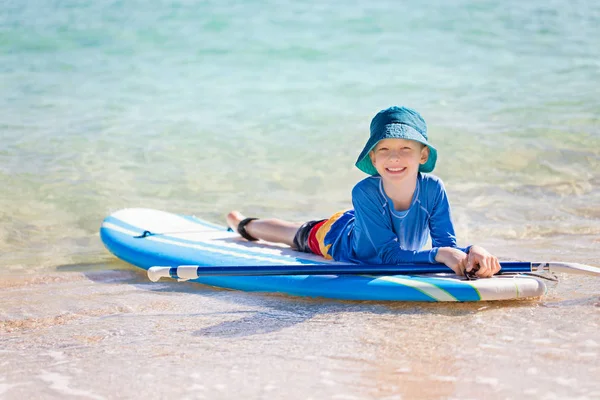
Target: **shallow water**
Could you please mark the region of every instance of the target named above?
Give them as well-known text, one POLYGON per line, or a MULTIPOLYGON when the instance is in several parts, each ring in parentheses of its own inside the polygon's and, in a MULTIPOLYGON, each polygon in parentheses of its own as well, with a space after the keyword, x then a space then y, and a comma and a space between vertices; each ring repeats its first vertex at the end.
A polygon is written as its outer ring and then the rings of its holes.
POLYGON ((104 216, 123 207, 149 207, 198 216, 219 224, 228 210, 238 207, 248 214, 298 220, 322 218, 350 205, 350 189, 363 175, 352 166, 367 136, 369 120, 379 110, 393 104, 409 105, 423 113, 440 156, 435 173, 445 180, 460 244, 479 243, 507 260, 561 260, 600 265, 600 102, 597 95, 600 78, 600 6, 593 2, 452 2, 408 3, 351 1, 344 3, 249 1, 235 3, 167 1, 153 2, 47 2, 33 1, 0 4, 0 302, 0 395, 4 398, 117 397, 267 398, 600 398, 598 375, 600 280, 563 275, 540 301, 447 305, 341 302, 233 292, 189 284, 149 283, 143 274, 116 260, 102 245, 97 232, 104 216))

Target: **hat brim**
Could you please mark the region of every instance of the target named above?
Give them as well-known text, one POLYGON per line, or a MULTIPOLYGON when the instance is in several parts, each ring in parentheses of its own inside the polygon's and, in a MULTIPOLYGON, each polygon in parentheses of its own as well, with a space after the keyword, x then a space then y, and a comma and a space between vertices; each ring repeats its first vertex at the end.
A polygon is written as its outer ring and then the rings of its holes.
POLYGON ((437 150, 430 144, 424 136, 415 129, 408 125, 395 123, 386 125, 383 134, 379 137, 370 137, 359 156, 355 165, 362 171, 370 175, 377 175, 378 173, 376 169, 373 165, 369 156, 369 152, 376 146, 378 142, 384 139, 396 138, 416 141, 425 145, 429 148, 429 156, 427 161, 419 166, 419 171, 425 173, 432 172, 435 167, 437 160, 437 150))

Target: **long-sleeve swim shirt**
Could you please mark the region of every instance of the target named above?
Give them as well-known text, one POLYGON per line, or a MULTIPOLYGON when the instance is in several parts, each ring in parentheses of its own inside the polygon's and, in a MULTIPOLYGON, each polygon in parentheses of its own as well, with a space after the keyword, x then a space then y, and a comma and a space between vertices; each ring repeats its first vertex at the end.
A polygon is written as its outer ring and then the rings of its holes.
POLYGON ((449 203, 443 183, 439 178, 433 175, 419 173, 415 190, 410 207, 402 211, 395 210, 393 202, 384 191, 383 183, 380 176, 371 176, 357 183, 352 191, 353 210, 346 211, 331 227, 324 238, 324 245, 330 245, 328 253, 335 260, 345 262, 377 264, 426 263, 436 263, 435 258, 440 247, 453 247, 468 253, 468 248, 457 248, 454 226, 452 222, 449 203), (432 249, 423 249, 428 239, 431 234, 432 249))

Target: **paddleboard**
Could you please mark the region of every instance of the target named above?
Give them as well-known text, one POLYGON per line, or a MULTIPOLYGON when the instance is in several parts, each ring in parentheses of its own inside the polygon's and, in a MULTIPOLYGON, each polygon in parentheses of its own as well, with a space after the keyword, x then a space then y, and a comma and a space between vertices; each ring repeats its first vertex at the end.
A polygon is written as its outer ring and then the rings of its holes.
MULTIPOLYGON (((294 251, 287 246, 262 241, 250 242, 243 239, 236 233, 227 231, 225 227, 210 223, 194 216, 179 215, 163 211, 143 208, 130 208, 117 211, 105 218, 100 229, 100 236, 107 249, 120 259, 146 270, 154 266, 167 266, 196 265, 205 266, 260 265, 337 264, 318 256, 294 251)), ((442 302, 462 302, 521 299, 542 296, 546 291, 546 286, 541 280, 527 276, 501 276, 470 281, 452 274, 430 274, 414 276, 399 275, 387 276, 339 275, 245 276, 204 276, 192 280, 199 283, 216 287, 256 292, 283 293, 289 295, 351 300, 442 302)))

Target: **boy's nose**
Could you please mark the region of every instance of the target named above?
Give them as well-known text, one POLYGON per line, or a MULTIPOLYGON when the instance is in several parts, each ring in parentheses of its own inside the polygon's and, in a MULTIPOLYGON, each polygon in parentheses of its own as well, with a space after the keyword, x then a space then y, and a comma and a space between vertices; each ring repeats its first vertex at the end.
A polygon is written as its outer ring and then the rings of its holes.
POLYGON ((393 150, 391 151, 390 151, 389 155, 389 159, 398 159, 399 157, 399 152, 398 152, 394 150, 393 150))

